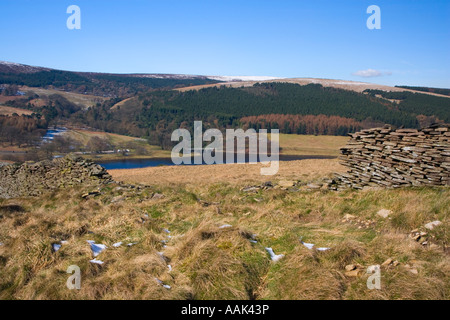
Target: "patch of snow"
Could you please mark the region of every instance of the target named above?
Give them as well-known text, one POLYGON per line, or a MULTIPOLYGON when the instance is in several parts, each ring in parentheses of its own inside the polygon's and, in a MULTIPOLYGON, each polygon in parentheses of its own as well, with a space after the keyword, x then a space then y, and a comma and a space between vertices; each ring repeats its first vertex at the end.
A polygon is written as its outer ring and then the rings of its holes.
POLYGON ((284 257, 284 254, 276 255, 275 254, 272 248, 265 248, 268 252, 270 256, 272 261, 276 262, 280 260, 280 259, 284 257))
POLYGON ((302 242, 303 245, 307 248, 311 250, 313 249, 314 245, 315 244, 302 242))
POLYGON ((91 240, 86 241, 89 243, 93 252, 94 257, 96 257, 103 251, 107 248, 107 246, 102 244, 97 244, 93 241, 91 240))
POLYGON ((100 265, 104 264, 104 262, 96 259, 90 260, 90 262, 94 264, 99 264, 100 265))
POLYGON ((17 63, 5 61, 0 61, 0 64, 8 65, 13 66, 24 66, 24 65, 17 63))
POLYGON ((266 81, 271 80, 284 79, 279 77, 261 76, 207 76, 207 78, 212 80, 228 82, 239 81, 266 81))
MULTIPOLYGON (((302 237, 300 237, 300 241, 304 246, 310 250, 314 249, 315 244, 310 243, 306 243, 302 241, 302 237)), ((330 248, 324 247, 320 247, 315 249, 318 251, 326 251, 332 249, 330 248)))
POLYGON ((165 285, 162 281, 156 278, 155 277, 156 282, 161 285, 165 288, 169 290, 172 288, 168 285, 165 285))

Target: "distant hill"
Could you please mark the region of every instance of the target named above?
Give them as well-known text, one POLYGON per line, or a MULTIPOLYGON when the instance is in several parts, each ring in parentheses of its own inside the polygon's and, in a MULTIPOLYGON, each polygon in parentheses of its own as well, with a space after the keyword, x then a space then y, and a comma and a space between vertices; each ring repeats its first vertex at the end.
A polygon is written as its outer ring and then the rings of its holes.
POLYGON ((407 92, 389 92, 373 90, 358 92, 323 86, 319 84, 300 85, 292 83, 274 82, 264 82, 245 87, 209 86, 203 89, 183 91, 174 90, 158 91, 144 93, 119 104, 115 101, 108 101, 83 113, 78 113, 79 120, 90 126, 106 131, 147 137, 154 143, 170 149, 170 136, 173 130, 180 127, 191 128, 195 120, 202 120, 205 127, 214 127, 222 129, 239 127, 259 129, 263 128, 270 129, 279 128, 282 133, 344 135, 362 128, 381 126, 385 124, 415 128, 437 121, 450 121, 450 99, 422 94, 407 92), (389 98, 396 99, 393 103, 389 98))
POLYGON ((450 96, 450 89, 438 88, 425 87, 407 86, 397 86, 395 87, 406 89, 425 92, 438 94, 443 95, 450 96))
POLYGON ((0 84, 6 84, 51 89, 55 88, 61 90, 85 94, 89 94, 106 97, 129 97, 141 92, 153 89, 169 89, 182 87, 217 83, 217 80, 210 79, 205 76, 169 74, 115 74, 84 72, 77 72, 58 70, 0 61, 0 84))
MULTIPOLYGON (((329 87, 351 91, 358 92, 363 92, 367 90, 380 90, 388 92, 403 92, 407 91, 439 96, 443 96, 442 92, 435 91, 431 90, 427 91, 423 90, 415 90, 410 87, 406 88, 383 85, 372 83, 352 81, 347 80, 312 78, 285 78, 263 79, 250 79, 245 77, 241 77, 241 80, 229 80, 225 77, 214 77, 214 79, 220 79, 226 80, 228 82, 179 88, 178 90, 183 92, 193 90, 198 90, 211 87, 225 86, 237 88, 240 87, 250 87, 258 83, 269 83, 273 82, 284 83, 290 83, 302 85, 314 84, 318 84, 324 87, 329 87)), ((444 90, 450 90, 450 89, 441 89, 444 90)))
POLYGON ((0 73, 5 73, 18 74, 23 73, 27 74, 34 73, 42 71, 47 71, 51 70, 51 69, 40 67, 31 66, 17 63, 2 61, 0 61, 0 73))
POLYGON ((293 83, 301 85, 314 84, 357 92, 362 92, 366 90, 381 90, 391 92, 400 92, 405 91, 426 93, 432 95, 449 95, 450 89, 443 89, 416 87, 395 87, 370 83, 344 80, 312 78, 282 78, 266 76, 234 76, 167 74, 120 74, 65 71, 10 62, 0 61, 0 84, 13 84, 50 89, 54 88, 77 93, 88 94, 106 97, 130 97, 138 93, 153 89, 176 89, 181 91, 196 90, 211 87, 225 85, 231 87, 250 87, 257 83, 268 83, 272 82, 293 83))

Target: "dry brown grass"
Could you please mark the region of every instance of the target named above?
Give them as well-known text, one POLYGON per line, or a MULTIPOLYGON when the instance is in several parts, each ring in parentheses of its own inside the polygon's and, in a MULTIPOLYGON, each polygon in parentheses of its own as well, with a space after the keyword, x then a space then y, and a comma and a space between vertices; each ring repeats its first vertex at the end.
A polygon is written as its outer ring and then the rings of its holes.
POLYGON ((30 115, 33 113, 32 111, 23 109, 6 106, 0 105, 0 115, 4 115, 9 116, 15 113, 16 113, 19 115, 30 115))
POLYGON ((223 182, 233 184, 239 185, 251 183, 260 183, 268 181, 283 180, 312 180, 321 177, 332 175, 333 172, 345 172, 345 168, 339 164, 337 159, 325 160, 316 160, 279 161, 279 170, 277 174, 273 176, 262 176, 260 170, 264 166, 260 163, 256 164, 228 164, 205 166, 177 166, 151 167, 139 169, 109 170, 110 173, 116 181, 122 181, 130 183, 138 183, 150 185, 156 184, 164 186, 209 185, 223 182))
MULTIPOLYGON (((310 191, 260 190, 255 193, 242 192, 240 186, 250 182, 260 182, 266 179, 247 169, 253 165, 231 165, 225 168, 218 166, 151 168, 130 175, 122 174, 128 181, 145 182, 153 186, 141 190, 125 188, 119 189, 114 184, 103 188, 101 195, 87 200, 80 197, 87 190, 80 188, 63 190, 35 199, 0 200, 0 261, 0 299, 448 299, 450 294, 448 243, 450 192, 448 188, 421 188, 333 192, 322 190, 310 191), (362 274, 356 278, 345 276, 345 265, 359 264, 366 268, 371 265, 383 263, 388 257, 400 262, 397 267, 382 267, 382 290, 367 290, 366 283, 368 275, 362 274), (434 238, 432 247, 422 246, 408 236, 410 230, 434 220, 444 221, 443 225, 430 233, 434 238), (68 290, 65 285, 68 275, 65 270, 71 265, 78 265, 82 271, 82 288, 78 291, 68 290), (97 257, 106 263, 101 266, 88 263, 93 257, 87 239, 105 244, 109 248, 97 257), (308 242, 332 249, 325 252, 310 251, 300 243, 299 237, 308 242), (367 228, 341 219, 349 213, 364 221, 373 221, 367 228), (284 258, 275 263, 270 260, 264 247, 272 247, 276 254, 285 254, 284 258), (382 219, 375 213, 382 208, 394 211, 390 219, 382 219), (62 240, 69 241, 57 252, 52 252, 51 244, 62 240), (169 291, 156 282, 155 277, 172 287, 169 291), (151 199, 154 192, 165 194, 163 198, 151 199), (125 244, 118 249, 111 246, 121 240, 125 244), (258 243, 249 242, 254 233, 258 243), (122 201, 112 202, 118 196, 124 197, 122 201), (163 231, 169 228, 171 238, 163 231), (417 274, 411 273, 410 268, 417 269, 417 274), (231 228, 219 228, 228 223, 231 228), (173 266, 170 273, 167 264, 173 266), (131 248, 126 243, 135 243, 131 248), (157 253, 163 252, 164 259, 157 253)), ((310 178, 331 172, 336 165, 332 160, 326 170, 326 163, 306 160, 289 163, 274 180, 294 178, 306 181, 310 178)))
POLYGON ((37 88, 33 87, 21 86, 20 89, 21 91, 28 92, 30 91, 42 97, 49 96, 55 94, 60 95, 64 97, 70 101, 74 103, 82 106, 86 108, 94 105, 99 102, 100 103, 108 99, 107 98, 99 96, 90 95, 71 92, 67 92, 59 90, 51 89, 37 88))
POLYGON ((331 156, 338 157, 340 154, 340 148, 345 146, 348 141, 348 137, 342 136, 322 136, 306 135, 284 134, 280 134, 279 137, 280 145, 282 149, 281 152, 284 155, 312 155, 331 156))

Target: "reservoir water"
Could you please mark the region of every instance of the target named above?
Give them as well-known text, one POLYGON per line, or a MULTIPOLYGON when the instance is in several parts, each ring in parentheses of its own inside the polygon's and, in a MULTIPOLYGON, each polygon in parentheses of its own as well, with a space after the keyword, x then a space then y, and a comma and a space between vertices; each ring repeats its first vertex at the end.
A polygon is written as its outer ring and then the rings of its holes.
MULTIPOLYGON (((97 162, 108 170, 121 169, 135 169, 148 167, 167 166, 175 166, 170 158, 152 158, 150 159, 125 159, 109 161, 95 161, 97 162)), ((284 161, 303 160, 308 159, 332 159, 336 157, 330 156, 310 156, 306 155, 302 156, 298 156, 280 155, 279 161, 284 161)), ((201 165, 206 165, 205 163, 201 165)))

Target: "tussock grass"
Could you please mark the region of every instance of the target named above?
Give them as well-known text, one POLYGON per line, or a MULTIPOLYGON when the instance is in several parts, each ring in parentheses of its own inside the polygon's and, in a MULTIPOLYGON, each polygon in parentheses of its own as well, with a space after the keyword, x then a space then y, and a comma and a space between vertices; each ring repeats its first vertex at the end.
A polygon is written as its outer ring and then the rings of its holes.
POLYGON ((101 195, 85 200, 80 196, 88 190, 83 188, 66 189, 34 199, 20 199, 0 200, 0 278, 0 299, 372 299, 448 299, 450 294, 448 243, 450 192, 448 188, 414 188, 404 189, 332 192, 323 190, 294 192, 272 189, 249 194, 240 190, 246 182, 234 183, 215 181, 210 183, 177 185, 161 183, 141 192, 145 197, 128 190, 117 191, 115 185, 102 188, 101 195), (369 290, 365 284, 369 275, 363 273, 357 277, 346 276, 345 265, 358 264, 365 268, 371 265, 380 264, 389 258, 399 261, 399 266, 382 267, 381 290, 369 290), (444 223, 430 232, 435 246, 423 246, 409 237, 409 232, 435 219, 444 223), (79 265, 82 275, 81 291, 66 289, 67 269, 70 265, 79 265), (87 240, 105 244, 108 248, 97 257, 104 265, 92 264, 93 255, 87 240), (322 252, 308 249, 299 242, 301 236, 305 242, 332 249, 322 252), (271 261, 265 247, 286 256, 276 263, 271 261), (347 213, 362 221, 372 221, 369 225, 342 220, 347 213), (392 215, 384 220, 376 214, 381 209, 392 209, 392 215), (56 253, 52 249, 52 244, 67 241, 56 253), (150 199, 153 192, 164 193, 164 198, 150 199), (117 195, 126 195, 125 201, 111 202, 117 195), (111 245, 120 241, 124 244, 117 249, 111 245), (171 287, 166 290, 156 279, 171 287), (417 274, 411 273, 411 268, 417 269, 417 274), (227 223, 233 227, 220 228, 227 223))

